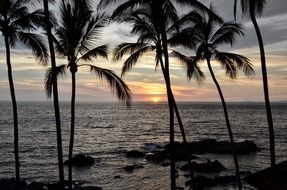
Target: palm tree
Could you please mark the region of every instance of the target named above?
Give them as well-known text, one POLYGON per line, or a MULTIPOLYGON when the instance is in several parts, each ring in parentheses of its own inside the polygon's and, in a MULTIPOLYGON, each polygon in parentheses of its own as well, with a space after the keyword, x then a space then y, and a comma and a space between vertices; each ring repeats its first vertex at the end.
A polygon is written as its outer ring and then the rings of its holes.
MULTIPOLYGON (((274 130, 273 124, 272 113, 269 97, 268 83, 268 79, 266 62, 264 45, 260 29, 257 22, 256 17, 256 16, 260 16, 262 12, 266 2, 265 0, 240 0, 241 4, 242 13, 246 16, 249 16, 252 22, 256 32, 258 40, 260 52, 261 60, 261 65, 263 82, 264 94, 267 118, 269 130, 270 155, 271 168, 272 167, 274 167, 276 163, 275 143, 274 130)), ((237 1, 237 0, 235 0, 234 3, 234 15, 236 19, 237 1)))
POLYGON ((183 26, 191 21, 195 24, 191 27, 186 27, 182 29, 182 33, 177 35, 190 36, 191 42, 197 41, 196 55, 189 57, 183 55, 176 52, 173 52, 175 56, 183 60, 187 65, 187 72, 188 78, 191 78, 195 72, 194 73, 194 68, 198 67, 198 63, 206 59, 208 68, 219 94, 222 104, 227 128, 230 140, 231 146, 239 189, 242 189, 241 181, 238 162, 237 156, 234 147, 234 143, 232 130, 229 119, 227 108, 223 94, 219 83, 216 78, 212 68, 211 61, 213 59, 221 64, 226 71, 226 73, 230 78, 234 79, 237 77, 238 69, 242 70, 246 75, 250 75, 254 74, 254 69, 253 71, 252 65, 249 59, 241 55, 225 52, 219 51, 218 47, 222 45, 228 44, 232 45, 235 39, 236 35, 243 35, 243 33, 240 24, 230 23, 225 23, 219 20, 205 14, 196 12, 193 11, 183 17, 183 21, 180 21, 183 26))
POLYGON ((4 38, 5 45, 6 51, 6 59, 8 74, 9 83, 12 102, 13 109, 14 129, 14 144, 15 166, 15 174, 17 185, 20 180, 20 166, 19 159, 18 136, 18 123, 17 104, 12 72, 11 55, 11 48, 15 47, 16 42, 20 42, 26 46, 32 49, 33 53, 39 61, 39 63, 46 65, 48 56, 46 47, 43 42, 43 39, 38 35, 30 32, 35 29, 38 24, 42 23, 43 17, 43 12, 40 10, 29 12, 28 8, 27 8, 29 1, 25 0, 0 0, 0 30, 4 38))
MULTIPOLYGON (((133 66, 137 63, 139 58, 146 54, 155 53, 155 58, 156 68, 160 65, 165 80, 167 83, 168 79, 168 75, 166 73, 166 68, 164 64, 163 57, 163 45, 160 31, 158 27, 157 22, 158 17, 153 14, 153 10, 150 8, 141 8, 132 11, 132 13, 126 15, 120 20, 131 23, 133 27, 131 33, 133 35, 139 36, 137 42, 133 43, 123 43, 119 45, 114 51, 114 60, 117 61, 121 59, 126 54, 130 54, 128 58, 124 62, 122 70, 122 76, 132 69, 133 66)), ((173 180, 175 179, 174 172, 174 163, 171 158, 171 178, 172 182, 171 186, 173 190, 176 186, 173 180)), ((175 100, 174 100, 171 88, 167 87, 168 100, 175 104, 175 100), (168 96, 171 95, 172 99, 168 96)), ((168 38, 167 42, 172 43, 178 43, 168 38)), ((171 131, 172 136, 174 131, 171 131)), ((186 138, 185 141, 186 144, 186 138)))
MULTIPOLYGON (((148 8, 153 8, 155 16, 157 16, 156 23, 155 23, 162 33, 162 38, 163 46, 167 46, 167 35, 164 29, 164 25, 169 23, 169 21, 177 21, 177 13, 175 8, 174 3, 181 5, 187 5, 194 8, 204 11, 216 17, 216 15, 201 3, 195 0, 160 0, 156 1, 146 0, 130 0, 126 1, 122 0, 100 0, 99 5, 98 3, 98 8, 104 8, 109 5, 115 3, 121 3, 113 12, 112 19, 117 20, 121 18, 125 13, 130 11, 136 7, 141 7, 152 5, 148 8), (159 14, 166 14, 163 16, 159 14)), ((163 52, 165 56, 165 67, 164 75, 166 75, 165 79, 167 84, 167 89, 168 99, 170 111, 170 126, 172 132, 173 130, 173 114, 171 111, 174 109, 178 122, 182 136, 184 145, 187 143, 186 137, 183 125, 177 105, 172 91, 170 87, 169 70, 169 60, 168 56, 167 47, 165 47, 163 52)))
MULTIPOLYGON (((92 64, 80 64, 80 62, 91 62, 95 58, 99 57, 108 58, 107 45, 96 46, 95 43, 99 40, 100 31, 105 25, 107 18, 103 15, 94 16, 89 0, 76 0, 65 3, 63 1, 61 5, 59 26, 56 30, 56 35, 54 39, 56 49, 59 55, 67 58, 69 64, 59 66, 55 69, 57 75, 63 74, 66 67, 69 68, 72 78, 71 116, 71 123, 69 149, 69 164, 68 168, 69 174, 69 188, 72 189, 72 160, 74 140, 75 116, 76 79, 76 74, 79 68, 86 66, 90 67, 90 71, 94 73, 100 80, 106 80, 113 91, 116 92, 118 99, 126 102, 129 107, 131 100, 131 93, 128 87, 113 71, 98 67, 92 64)), ((49 69, 46 74, 46 90, 49 95, 51 94, 53 83, 53 74, 52 69, 49 69)))
POLYGON ((64 173, 63 160, 62 141, 61 126, 60 111, 59 104, 58 91, 56 73, 56 62, 54 46, 53 41, 53 37, 51 29, 52 28, 50 20, 49 5, 48 0, 43 0, 43 4, 45 16, 45 27, 48 39, 50 54, 52 73, 54 79, 53 80, 53 88, 52 90, 53 94, 53 98, 55 117, 56 125, 57 141, 58 161, 59 179, 60 183, 64 183, 64 173))

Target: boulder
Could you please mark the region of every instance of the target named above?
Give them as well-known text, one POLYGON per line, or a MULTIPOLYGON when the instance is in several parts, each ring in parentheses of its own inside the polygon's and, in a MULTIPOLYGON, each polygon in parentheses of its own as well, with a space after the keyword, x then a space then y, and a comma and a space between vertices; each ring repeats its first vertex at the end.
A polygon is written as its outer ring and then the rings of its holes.
MULTIPOLYGON (((174 151, 175 155, 179 155, 179 157, 182 157, 182 155, 189 156, 192 154, 202 154, 206 153, 223 154, 232 154, 232 150, 231 147, 230 142, 226 141, 218 141, 214 139, 206 139, 208 140, 203 140, 195 142, 191 142, 186 145, 177 142, 172 145, 168 144, 164 147, 164 151, 167 152, 174 151)), ((253 141, 245 140, 247 141, 239 142, 235 142, 235 150, 237 154, 247 154, 258 151, 258 149, 256 145, 253 141)))
POLYGON ((166 160, 167 156, 165 153, 166 152, 160 151, 158 152, 152 153, 147 155, 146 158, 148 161, 155 162, 161 162, 166 160))
MULTIPOLYGON (((216 182, 211 178, 199 175, 200 176, 196 176, 193 180, 194 180, 193 183, 195 189, 199 190, 204 189, 208 187, 216 186, 216 182)), ((190 180, 185 183, 186 186, 190 186, 192 185, 192 181, 190 180)))
POLYGON ((215 180, 216 184, 220 185, 224 185, 232 183, 235 183, 237 179, 236 180, 236 176, 232 175, 228 175, 230 176, 216 176, 214 180, 215 180))
MULTIPOLYGON (((209 173, 211 173, 220 172, 226 169, 218 160, 214 160, 216 161, 207 161, 206 163, 202 163, 192 162, 191 165, 191 169, 198 172, 209 173)), ((181 170, 186 171, 190 168, 189 167, 188 164, 183 165, 185 166, 180 167, 181 170)))
POLYGON ((136 165, 129 165, 122 168, 127 172, 132 172, 136 169, 139 169, 144 167, 142 165, 138 165, 134 164, 136 165))
MULTIPOLYGON (((72 161, 72 165, 79 167, 88 166, 93 165, 95 162, 93 158, 89 156, 83 154, 79 154, 75 156, 74 156, 71 161, 72 161)), ((69 165, 70 161, 68 160, 64 162, 65 165, 69 165)))
MULTIPOLYGON (((230 184, 236 182, 236 177, 232 175, 230 176, 217 176, 214 178, 212 178, 200 175, 195 177, 193 182, 194 184, 195 189, 199 190, 207 188, 207 187, 211 187, 219 185, 225 185, 230 184)), ((186 186, 190 186, 192 185, 192 181, 190 180, 185 183, 186 186)))
POLYGON ((126 154, 127 157, 130 158, 141 158, 145 156, 145 154, 146 153, 135 150, 131 150, 133 151, 128 151, 126 154))

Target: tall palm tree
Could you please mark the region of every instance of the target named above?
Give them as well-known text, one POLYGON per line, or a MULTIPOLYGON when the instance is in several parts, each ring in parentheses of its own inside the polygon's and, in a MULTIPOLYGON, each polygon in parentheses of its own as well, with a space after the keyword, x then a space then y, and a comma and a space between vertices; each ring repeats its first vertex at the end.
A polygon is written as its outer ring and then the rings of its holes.
POLYGON ((198 67, 198 63, 201 61, 206 60, 209 71, 212 77, 214 83, 218 91, 223 107, 226 124, 227 129, 230 140, 233 157, 235 166, 236 174, 238 181, 238 185, 239 189, 242 189, 239 167, 237 156, 234 147, 234 142, 232 130, 229 119, 226 103, 219 83, 216 78, 212 68, 211 61, 213 59, 221 64, 226 71, 226 73, 230 78, 235 79, 237 75, 239 69, 243 71, 245 75, 250 75, 254 74, 254 69, 253 71, 252 65, 249 59, 241 55, 225 52, 219 51, 218 47, 222 45, 228 44, 232 45, 235 39, 236 35, 243 35, 243 33, 240 24, 230 23, 224 23, 219 20, 200 12, 195 12, 193 11, 183 17, 183 21, 180 21, 183 26, 190 21, 195 24, 191 27, 186 27, 182 29, 182 33, 177 35, 190 36, 191 42, 197 41, 196 55, 190 57, 174 52, 175 56, 183 60, 187 63, 187 74, 190 79, 194 73, 194 68, 198 67))
MULTIPOLYGON (((161 26, 163 46, 166 46, 167 42, 166 41, 167 35, 164 30, 164 25, 169 23, 169 21, 177 21, 177 13, 175 8, 174 3, 181 5, 187 5, 194 8, 207 12, 215 17, 217 16, 200 2, 195 0, 160 0, 156 1, 146 0, 127 0, 129 1, 121 0, 100 0, 99 5, 98 3, 98 8, 104 8, 109 5, 116 3, 120 5, 113 11, 112 19, 116 20, 122 17, 125 14, 122 14, 132 10, 132 8, 144 6, 151 5, 150 9, 152 6, 154 10, 157 9, 155 12, 158 17, 156 23, 160 29, 161 26), (161 16, 162 13, 166 14, 163 16, 161 16)), ((177 105, 171 88, 167 87, 169 103, 170 110, 174 109, 178 122, 182 136, 185 145, 187 141, 183 125, 177 105)), ((166 79, 167 86, 169 86, 170 81, 169 76, 169 61, 168 57, 167 46, 163 52, 165 56, 165 63, 167 67, 165 72, 168 77, 165 77, 166 79)), ((170 123, 172 124, 171 129, 173 128, 173 115, 170 111, 170 123)))
POLYGON ((0 0, 0 31, 4 37, 5 46, 6 50, 6 62, 7 66, 9 83, 11 96, 13 109, 14 129, 14 144, 15 166, 15 172, 16 182, 19 183, 20 179, 19 147, 18 146, 18 123, 17 104, 15 91, 12 72, 11 55, 11 48, 14 48, 17 42, 19 42, 32 49, 34 54, 41 64, 46 64, 48 55, 46 47, 43 42, 43 39, 38 35, 34 33, 31 33, 31 30, 35 30, 37 25, 43 22, 43 12, 40 10, 38 10, 31 12, 27 9, 29 1, 27 0, 0 0))
MULTIPOLYGON (((275 166, 276 162, 275 142, 274 131, 271 106, 269 98, 268 81, 267 69, 266 62, 264 45, 262 35, 256 19, 256 16, 261 16, 264 7, 266 2, 265 0, 240 0, 241 4, 242 13, 246 16, 249 16, 253 24, 254 28, 256 32, 259 45, 261 60, 261 64, 263 83, 264 95, 266 110, 268 124, 269 130, 270 155, 270 159, 271 167, 275 166)), ((237 0, 235 0, 234 3, 234 15, 236 19, 237 1, 237 0)))
POLYGON ((63 161, 62 140, 61 126, 60 111, 59 105, 58 90, 56 74, 56 64, 55 51, 53 41, 53 37, 51 27, 52 29, 51 20, 50 22, 49 4, 48 0, 43 0, 43 4, 45 16, 45 27, 48 39, 49 48, 50 52, 50 58, 53 78, 53 85, 52 89, 53 95, 53 100, 55 116, 56 125, 57 141, 58 161, 59 180, 61 184, 62 183, 64 182, 64 172, 63 161))
MULTIPOLYGON (((128 58, 124 61, 124 65, 122 69, 122 75, 131 70, 134 65, 138 62, 138 59, 144 55, 152 53, 155 54, 155 58, 156 68, 160 65, 162 71, 165 82, 169 81, 165 65, 163 59, 163 45, 161 34, 157 24, 158 17, 153 14, 152 8, 141 8, 132 11, 129 15, 127 13, 123 18, 122 16, 122 21, 128 22, 132 24, 131 34, 138 36, 137 42, 133 43, 123 43, 119 45, 114 51, 114 60, 117 61, 121 59, 126 54, 130 54, 128 58)), ((173 190, 176 186, 173 180, 175 179, 174 172, 174 163, 171 158, 171 172, 172 176, 171 177, 172 182, 171 186, 173 190)), ((173 97, 171 88, 167 87, 167 92, 168 100, 173 102, 171 103, 175 103, 175 99, 170 99, 169 94, 173 97)), ((167 42, 173 43, 179 43, 175 42, 169 38, 167 42)))
MULTIPOLYGON (((89 62, 98 57, 108 58, 107 45, 96 46, 96 42, 98 41, 101 29, 104 27, 107 20, 104 15, 94 15, 92 9, 90 0, 74 0, 67 2, 62 2, 60 10, 60 17, 59 26, 56 30, 56 35, 54 39, 56 49, 59 55, 67 58, 68 64, 59 66, 56 69, 57 75, 63 74, 66 67, 69 68, 72 78, 71 114, 71 123, 69 149, 69 164, 68 168, 69 174, 69 188, 72 189, 72 160, 74 140, 75 116, 76 81, 76 74, 79 68, 86 66, 90 67, 90 71, 94 73, 99 79, 107 81, 111 89, 116 93, 119 100, 124 101, 129 107, 131 100, 131 93, 128 87, 113 71, 96 66, 92 64, 80 63, 83 62, 89 62)), ((51 94, 53 83, 53 74, 52 69, 49 69, 46 74, 46 90, 48 94, 51 94)))

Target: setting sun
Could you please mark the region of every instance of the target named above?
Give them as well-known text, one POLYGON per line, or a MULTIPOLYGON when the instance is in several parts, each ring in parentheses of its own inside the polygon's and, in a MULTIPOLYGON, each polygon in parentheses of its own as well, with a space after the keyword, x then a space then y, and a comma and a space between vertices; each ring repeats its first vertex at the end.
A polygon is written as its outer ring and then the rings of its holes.
POLYGON ((152 100, 155 104, 156 103, 160 101, 160 98, 158 97, 153 97, 152 100))

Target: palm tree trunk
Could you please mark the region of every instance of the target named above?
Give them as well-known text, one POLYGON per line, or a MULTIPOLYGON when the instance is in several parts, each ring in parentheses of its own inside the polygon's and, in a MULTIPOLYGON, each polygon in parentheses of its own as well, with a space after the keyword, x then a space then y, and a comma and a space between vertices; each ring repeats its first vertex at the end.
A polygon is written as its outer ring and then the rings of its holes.
POLYGON ((48 38, 49 48, 50 50, 51 64, 53 76, 53 98, 55 117, 56 123, 57 143, 58 159, 58 163, 59 177, 60 183, 64 183, 64 173, 63 160, 62 141, 61 126, 59 102, 58 93, 57 79, 55 70, 56 68, 56 63, 55 52, 53 43, 53 39, 51 30, 51 26, 49 12, 49 7, 48 0, 43 0, 46 24, 46 29, 48 38))
POLYGON ((274 167, 276 163, 275 144, 274 130, 273 123, 271 107, 269 98, 268 83, 267 70, 266 65, 266 61, 265 54, 264 45, 262 37, 254 12, 252 11, 252 7, 250 7, 250 16, 256 32, 258 40, 260 50, 261 60, 262 75, 263 81, 264 94, 267 117, 267 118, 269 129, 270 152, 270 154, 271 167, 274 167))
MULTIPOLYGON (((180 114, 178 110, 178 108, 173 94, 172 89, 170 89, 171 91, 169 92, 171 96, 172 100, 172 102, 176 115, 180 129, 183 140, 183 144, 186 150, 186 154, 188 154, 187 146, 187 142, 185 133, 183 125, 180 114)), ((162 58, 160 58, 160 63, 162 71, 162 72, 164 76, 165 81, 166 81, 166 77, 165 70, 162 58)), ((189 158, 188 161, 188 166, 190 173, 191 181, 193 178, 193 172, 191 166, 191 162, 189 158)), ((192 183, 191 187, 194 188, 192 183)), ((187 156, 188 158, 188 155, 187 156)))
POLYGON ((71 106, 71 127, 70 136, 69 153, 69 159, 68 157, 69 163, 68 169, 69 175, 69 189, 71 190, 72 188, 72 161, 73 151, 74 139, 74 135, 75 117, 75 104, 76 86, 76 79, 75 72, 71 72, 72 76, 72 89, 71 106))
POLYGON ((223 108, 224 112, 225 119, 228 132, 229 135, 232 152, 233 157, 235 166, 237 180, 238 182, 238 186, 239 190, 243 189, 242 188, 241 179, 239 170, 239 166, 237 156, 235 149, 234 143, 232 130, 230 125, 228 113, 227 108, 223 94, 219 84, 214 74, 210 63, 210 59, 207 59, 207 62, 209 70, 211 74, 213 80, 217 88, 218 92, 219 93, 223 108))
POLYGON ((165 32, 161 32, 162 36, 163 51, 165 62, 165 76, 166 82, 165 80, 167 93, 168 98, 168 102, 170 118, 170 147, 171 145, 170 154, 170 167, 171 177, 170 175, 171 181, 171 190, 176 190, 176 172, 175 168, 174 151, 174 109, 172 101, 171 91, 171 86, 169 74, 169 60, 167 44, 167 37, 165 32))
POLYGON ((17 186, 17 189, 20 181, 20 170, 19 153, 18 140, 19 142, 18 131, 18 122, 17 105, 15 92, 13 78, 12 73, 12 69, 10 55, 10 49, 9 40, 7 35, 4 35, 5 40, 6 52, 6 56, 8 75, 9 83, 13 110, 14 129, 14 147, 15 165, 15 174, 17 186))

